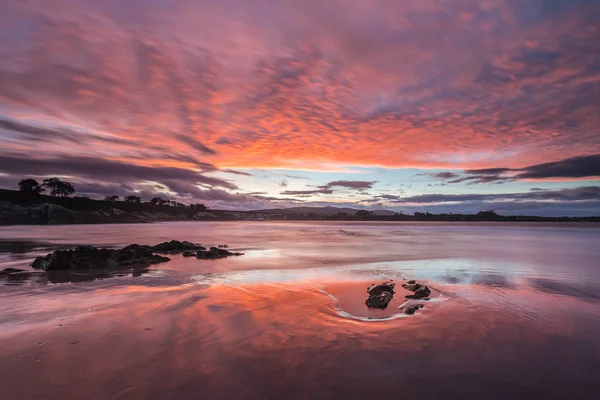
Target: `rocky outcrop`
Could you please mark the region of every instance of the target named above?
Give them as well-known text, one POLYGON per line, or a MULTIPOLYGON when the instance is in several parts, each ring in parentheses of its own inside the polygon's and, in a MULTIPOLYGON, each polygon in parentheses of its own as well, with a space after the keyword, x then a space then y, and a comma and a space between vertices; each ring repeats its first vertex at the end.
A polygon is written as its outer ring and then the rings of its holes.
POLYGON ((133 244, 120 249, 114 249, 98 248, 90 246, 79 246, 72 250, 57 250, 43 257, 38 257, 32 262, 31 267, 48 271, 67 270, 75 269, 80 270, 117 267, 122 268, 145 266, 166 262, 171 260, 158 254, 172 254, 181 253, 186 257, 195 257, 199 259, 215 259, 243 255, 243 253, 236 253, 214 247, 208 250, 199 244, 186 241, 179 241, 173 240, 152 246, 133 244))
MULTIPOLYGON (((387 308, 395 293, 395 284, 390 282, 386 282, 379 284, 373 284, 366 289, 369 296, 365 302, 368 308, 386 309, 387 308)), ((403 288, 414 293, 405 296, 407 299, 428 300, 431 293, 431 291, 428 287, 413 280, 410 280, 401 285, 403 288)), ((421 304, 410 302, 411 304, 406 303, 399 307, 401 311, 408 315, 412 315, 419 309, 423 308, 423 304, 421 304)))
POLYGON ((156 253, 170 254, 174 254, 181 253, 187 251, 199 251, 206 250, 206 248, 198 244, 185 241, 172 240, 169 242, 164 242, 151 247, 156 253))
POLYGON ((240 253, 233 252, 215 247, 210 247, 209 250, 198 251, 196 254, 196 258, 201 259, 216 259, 225 258, 231 256, 239 256, 244 254, 240 253))
POLYGON ((365 302, 368 308, 372 308, 385 309, 393 298, 395 283, 386 282, 381 284, 373 284, 367 288, 367 292, 369 296, 365 302))
POLYGON ((404 296, 408 299, 425 299, 429 297, 431 293, 431 291, 427 286, 417 283, 414 281, 408 281, 407 283, 402 285, 402 287, 410 291, 415 292, 411 295, 404 296))
POLYGON ((392 295, 395 294, 394 289, 395 285, 394 283, 386 282, 387 283, 378 284, 374 284, 367 288, 367 291, 369 295, 378 295, 382 293, 383 292, 388 292, 392 294, 392 295))
POLYGON ((392 300, 393 296, 390 292, 384 291, 377 295, 372 295, 367 298, 366 303, 367 307, 372 308, 385 309, 388 305, 391 300, 392 300))
POLYGON ((90 246, 79 246, 73 250, 55 250, 54 252, 43 257, 37 257, 31 265, 35 269, 42 269, 48 271, 76 269, 86 269, 151 265, 169 261, 169 258, 155 254, 153 250, 150 246, 144 246, 133 244, 118 250, 101 248, 97 248, 90 246))

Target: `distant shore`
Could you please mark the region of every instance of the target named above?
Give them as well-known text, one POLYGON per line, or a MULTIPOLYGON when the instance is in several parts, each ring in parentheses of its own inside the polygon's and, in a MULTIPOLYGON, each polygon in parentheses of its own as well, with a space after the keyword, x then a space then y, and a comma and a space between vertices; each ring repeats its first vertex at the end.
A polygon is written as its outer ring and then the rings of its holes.
POLYGON ((134 223, 147 223, 169 221, 326 221, 383 221, 481 222, 600 222, 600 216, 582 217, 503 216, 487 210, 476 214, 442 214, 416 213, 412 215, 388 212, 384 215, 363 210, 331 207, 305 207, 251 211, 200 210, 182 204, 174 205, 162 205, 145 202, 132 202, 90 199, 85 197, 26 196, 18 191, 0 190, 0 225, 48 225, 81 224, 134 223))

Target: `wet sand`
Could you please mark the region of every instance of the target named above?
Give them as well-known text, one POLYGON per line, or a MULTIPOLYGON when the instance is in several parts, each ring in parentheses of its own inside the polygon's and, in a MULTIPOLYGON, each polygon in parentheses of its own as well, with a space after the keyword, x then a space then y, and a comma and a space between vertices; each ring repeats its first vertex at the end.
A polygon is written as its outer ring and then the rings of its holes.
MULTIPOLYGON (((0 397, 4 399, 233 399, 368 399, 372 398, 467 399, 595 398, 600 388, 595 372, 600 369, 600 293, 596 270, 588 268, 584 258, 597 256, 596 236, 587 231, 578 238, 579 257, 570 257, 571 264, 560 270, 561 258, 554 253, 571 251, 558 247, 554 231, 547 242, 536 231, 528 238, 519 230, 524 248, 512 247, 510 258, 481 259, 477 243, 473 243, 471 257, 340 264, 298 268, 286 264, 276 270, 269 267, 274 251, 278 260, 287 259, 286 245, 266 249, 240 243, 250 257, 203 262, 173 255, 173 261, 137 274, 103 276, 60 283, 32 279, 0 287, 0 397), (405 294, 398 285, 411 277, 428 284, 437 295, 412 317, 397 313, 405 294), (367 285, 392 279, 397 283, 397 293, 386 310, 368 310, 364 304, 367 285), (556 244, 536 248, 555 263, 531 263, 535 242, 556 244), (522 256, 519 266, 510 261, 522 256)), ((420 239, 388 233, 385 237, 388 242, 420 239)), ((34 255, 27 253, 7 261, 16 266, 34 255)), ((311 243, 303 241, 295 251, 303 251, 311 243)), ((315 234, 314 241, 327 241, 326 237, 315 234)), ((429 254, 440 255, 439 248, 429 254)))

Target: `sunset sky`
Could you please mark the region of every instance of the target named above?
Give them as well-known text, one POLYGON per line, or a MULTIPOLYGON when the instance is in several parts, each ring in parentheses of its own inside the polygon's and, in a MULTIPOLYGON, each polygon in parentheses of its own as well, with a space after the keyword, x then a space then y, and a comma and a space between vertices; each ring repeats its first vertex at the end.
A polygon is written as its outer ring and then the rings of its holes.
POLYGON ((600 215, 600 1, 589 0, 0 0, 0 187, 16 189, 19 179, 58 176, 73 183, 79 194, 94 197, 139 194, 145 201, 156 195, 187 202, 202 202, 213 208, 246 209, 328 205, 409 212, 475 212, 492 208, 502 214, 568 215, 600 215))

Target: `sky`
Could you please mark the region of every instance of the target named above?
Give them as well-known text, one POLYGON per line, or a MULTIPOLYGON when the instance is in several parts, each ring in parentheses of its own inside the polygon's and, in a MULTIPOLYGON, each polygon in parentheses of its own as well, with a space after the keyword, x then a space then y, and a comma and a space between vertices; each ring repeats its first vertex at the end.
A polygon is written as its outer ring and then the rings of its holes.
POLYGON ((56 176, 73 183, 79 195, 101 198, 108 195, 138 195, 147 200, 156 196, 223 209, 254 209, 327 205, 406 212, 469 213, 492 209, 501 214, 600 216, 600 0, 38 0, 0 0, 0 188, 16 189, 19 179, 56 176))

